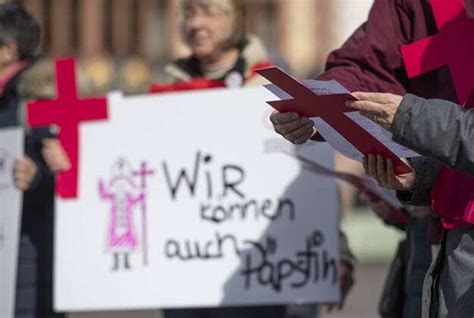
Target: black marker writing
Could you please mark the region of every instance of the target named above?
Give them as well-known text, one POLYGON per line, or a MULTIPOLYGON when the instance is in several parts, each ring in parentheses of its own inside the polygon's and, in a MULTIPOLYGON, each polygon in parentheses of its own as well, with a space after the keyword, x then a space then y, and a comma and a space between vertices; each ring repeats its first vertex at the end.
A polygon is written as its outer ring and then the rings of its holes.
POLYGON ((173 174, 168 163, 164 162, 162 164, 163 174, 165 177, 167 187, 173 200, 177 200, 180 193, 188 191, 193 198, 199 195, 199 189, 205 187, 204 192, 200 194, 207 196, 207 199, 221 199, 233 196, 240 199, 244 199, 245 195, 241 187, 245 179, 245 173, 244 169, 234 164, 224 164, 218 168, 220 175, 213 178, 210 167, 213 161, 213 157, 209 154, 205 155, 198 151, 195 156, 193 165, 191 169, 182 168, 178 169, 176 173, 173 174))
MULTIPOLYGON (((254 246, 254 253, 247 253, 244 257, 244 264, 241 273, 245 279, 245 288, 250 289, 254 283, 263 286, 268 286, 277 292, 281 292, 286 282, 287 287, 296 288, 302 288, 312 282, 315 283, 329 280, 333 284, 337 284, 337 265, 335 259, 329 256, 328 252, 321 248, 323 241, 323 236, 319 231, 315 231, 311 236, 307 238, 305 249, 296 252, 294 258, 284 258, 277 260, 273 260, 276 248, 269 245, 265 246, 260 243, 249 241, 246 242, 254 246)), ((276 244, 276 239, 273 244, 276 244)))
POLYGON ((214 239, 201 242, 197 240, 191 240, 187 239, 182 242, 172 239, 167 240, 165 244, 165 256, 170 259, 178 259, 182 261, 201 260, 207 260, 223 258, 225 249, 227 248, 231 248, 232 252, 239 255, 240 251, 236 237, 230 234, 222 235, 220 233, 216 233, 214 239))
POLYGON ((225 204, 200 203, 200 213, 201 219, 216 223, 220 223, 228 221, 237 221, 252 220, 267 219, 273 221, 284 218, 290 221, 295 221, 296 210, 295 205, 291 199, 280 199, 275 202, 269 199, 266 199, 260 202, 256 199, 252 199, 244 202, 225 204))

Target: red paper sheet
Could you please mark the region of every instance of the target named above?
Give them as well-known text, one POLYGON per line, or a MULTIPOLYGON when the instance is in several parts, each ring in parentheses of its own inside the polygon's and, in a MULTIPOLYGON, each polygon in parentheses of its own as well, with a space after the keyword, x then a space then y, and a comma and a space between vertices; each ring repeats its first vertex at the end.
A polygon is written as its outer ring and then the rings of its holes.
POLYGON ((354 110, 345 106, 345 101, 357 100, 352 94, 345 94, 317 95, 302 83, 277 67, 268 68, 257 70, 258 73, 293 97, 293 99, 267 102, 267 103, 280 112, 295 112, 302 116, 309 117, 320 117, 332 127, 358 150, 362 155, 375 154, 380 154, 385 158, 391 159, 393 163, 396 175, 400 175, 412 172, 412 169, 382 143, 351 119, 344 114, 346 112, 354 112, 354 110))

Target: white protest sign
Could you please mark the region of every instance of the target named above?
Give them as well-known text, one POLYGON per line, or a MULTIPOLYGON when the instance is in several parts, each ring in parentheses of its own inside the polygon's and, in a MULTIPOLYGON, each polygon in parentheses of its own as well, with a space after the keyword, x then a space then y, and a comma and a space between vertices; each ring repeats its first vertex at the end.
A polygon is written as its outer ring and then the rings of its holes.
POLYGON ((20 191, 15 188, 13 181, 13 171, 15 159, 23 153, 23 130, 19 128, 6 128, 0 130, 0 317, 5 318, 14 317, 14 311, 18 254, 19 240, 21 221, 22 195, 20 191))
MULTIPOLYGON (((338 200, 335 180, 304 171, 296 160, 285 154, 270 150, 281 144, 290 145, 275 134, 268 121, 271 110, 264 102, 272 96, 264 88, 256 88, 114 98, 109 98, 109 117, 107 121, 83 123, 80 129, 80 152, 79 195, 77 199, 57 200, 56 219, 55 308, 61 311, 85 311, 272 304, 333 301, 339 299, 338 276, 338 200)), ((314 143, 301 149, 304 154, 327 166, 332 166, 333 153, 327 144, 314 143)))

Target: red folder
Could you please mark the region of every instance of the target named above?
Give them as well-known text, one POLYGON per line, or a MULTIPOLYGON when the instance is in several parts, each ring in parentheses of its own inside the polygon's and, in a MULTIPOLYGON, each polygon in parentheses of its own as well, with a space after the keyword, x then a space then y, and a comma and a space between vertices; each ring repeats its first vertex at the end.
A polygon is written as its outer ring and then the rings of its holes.
POLYGON ((319 95, 316 94, 301 82, 288 74, 277 67, 271 67, 257 70, 257 73, 261 75, 293 97, 293 99, 277 101, 271 101, 267 103, 280 112, 294 112, 298 114, 309 118, 314 117, 320 117, 332 127, 365 156, 369 154, 379 154, 386 158, 391 159, 394 165, 395 174, 400 175, 412 172, 412 169, 382 143, 344 114, 346 112, 354 112, 354 110, 345 106, 346 101, 357 100, 352 94, 341 94, 319 95))

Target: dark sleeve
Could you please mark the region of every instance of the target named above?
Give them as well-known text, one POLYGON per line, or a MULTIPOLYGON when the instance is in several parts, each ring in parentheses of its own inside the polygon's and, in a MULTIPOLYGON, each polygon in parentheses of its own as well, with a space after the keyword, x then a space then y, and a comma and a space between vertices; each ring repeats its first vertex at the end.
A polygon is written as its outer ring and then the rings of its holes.
POLYGON ((345 263, 353 269, 356 265, 357 264, 357 260, 353 253, 352 252, 349 246, 349 243, 347 237, 344 232, 341 229, 339 232, 340 237, 339 235, 340 241, 339 239, 340 244, 339 249, 340 247, 340 260, 345 263))
POLYGON ((410 159, 410 162, 416 174, 416 179, 414 189, 411 191, 397 191, 397 197, 404 205, 425 206, 431 206, 431 192, 439 171, 440 165, 437 161, 426 157, 418 157, 410 159))
POLYGON ((25 144, 25 154, 33 160, 37 168, 37 172, 28 190, 27 189, 29 199, 37 200, 41 201, 42 197, 47 193, 50 192, 51 187, 54 187, 54 176, 44 161, 42 155, 42 139, 49 133, 47 128, 34 128, 26 135, 25 144))
POLYGON ((392 209, 392 210, 390 214, 387 218, 383 219, 383 221, 386 225, 397 228, 398 230, 405 231, 406 229, 407 221, 408 217, 408 213, 405 208, 401 208, 403 209, 392 209))
POLYGON ((393 220, 388 219, 384 219, 383 222, 388 226, 393 227, 401 231, 405 231, 406 227, 406 223, 398 223, 391 221, 393 220))
POLYGON ((389 92, 401 95, 405 93, 404 82, 406 78, 400 51, 401 46, 411 41, 412 19, 413 14, 408 13, 407 5, 400 1, 376 0, 369 14, 368 19, 347 41, 341 48, 331 53, 328 59, 325 72, 317 79, 326 80, 335 79, 352 91, 389 92))
POLYGON ((393 126, 393 140, 398 143, 410 148, 418 152, 424 156, 432 157, 451 168, 472 174, 474 174, 474 109, 465 110, 458 105, 448 101, 436 99, 428 100, 408 94, 403 99, 395 116, 393 126))
POLYGON ((41 177, 45 174, 44 167, 45 167, 42 163, 41 156, 39 155, 40 151, 37 146, 38 146, 30 132, 25 137, 24 153, 28 157, 33 161, 36 167, 36 173, 27 191, 29 192, 33 191, 39 187, 43 178, 41 177))

